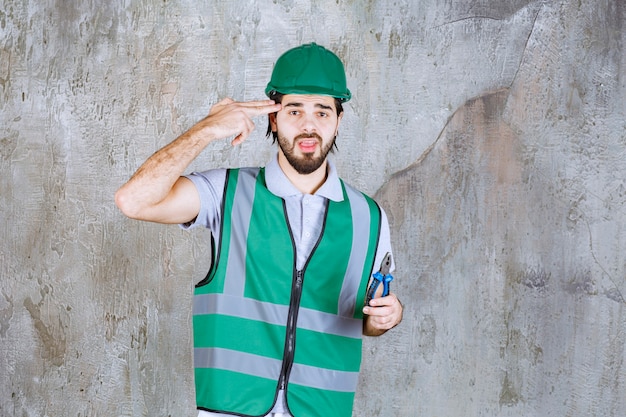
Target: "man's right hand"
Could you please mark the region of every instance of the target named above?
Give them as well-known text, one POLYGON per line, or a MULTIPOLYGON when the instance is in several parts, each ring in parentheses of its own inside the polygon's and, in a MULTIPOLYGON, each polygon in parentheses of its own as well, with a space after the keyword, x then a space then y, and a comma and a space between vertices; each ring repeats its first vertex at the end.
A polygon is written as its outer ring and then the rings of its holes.
POLYGON ((199 122, 189 130, 196 131, 202 135, 209 135, 204 138, 209 141, 235 136, 231 144, 237 145, 243 142, 250 134, 254 129, 255 125, 252 119, 258 116, 278 112, 281 108, 281 104, 276 104, 271 100, 240 102, 236 102, 229 98, 225 98, 212 107, 207 117, 199 122))
POLYGON ((115 199, 116 204, 125 215, 131 218, 162 223, 182 223, 193 220, 198 214, 200 207, 199 197, 194 185, 188 179, 181 177, 188 166, 210 142, 234 136, 231 144, 236 145, 244 141, 254 129, 253 117, 280 111, 281 105, 269 100, 238 102, 226 98, 215 104, 207 116, 175 140, 152 155, 137 171, 131 179, 116 192, 115 199))

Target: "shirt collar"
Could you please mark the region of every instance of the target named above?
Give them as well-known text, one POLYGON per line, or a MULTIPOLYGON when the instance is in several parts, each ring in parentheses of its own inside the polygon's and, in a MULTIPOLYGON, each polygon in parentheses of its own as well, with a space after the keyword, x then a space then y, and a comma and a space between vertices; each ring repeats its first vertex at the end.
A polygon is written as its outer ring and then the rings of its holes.
MULTIPOLYGON (((291 182, 284 173, 278 163, 278 154, 276 153, 269 161, 265 168, 265 180, 269 191, 279 197, 283 198, 303 194, 291 182)), ((330 158, 327 161, 327 178, 320 188, 314 194, 334 201, 343 201, 343 190, 334 164, 330 158)))

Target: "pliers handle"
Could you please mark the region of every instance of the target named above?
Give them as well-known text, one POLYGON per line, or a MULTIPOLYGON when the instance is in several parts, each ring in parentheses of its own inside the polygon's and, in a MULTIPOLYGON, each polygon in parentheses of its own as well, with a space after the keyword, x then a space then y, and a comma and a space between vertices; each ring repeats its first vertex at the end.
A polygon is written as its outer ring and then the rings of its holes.
POLYGON ((371 280, 366 293, 366 305, 369 305, 370 301, 374 297, 379 286, 381 283, 383 285, 383 289, 382 294, 383 297, 389 295, 390 287, 390 283, 393 279, 393 277, 390 273, 391 263, 391 254, 387 253, 383 259, 379 271, 374 273, 371 280))

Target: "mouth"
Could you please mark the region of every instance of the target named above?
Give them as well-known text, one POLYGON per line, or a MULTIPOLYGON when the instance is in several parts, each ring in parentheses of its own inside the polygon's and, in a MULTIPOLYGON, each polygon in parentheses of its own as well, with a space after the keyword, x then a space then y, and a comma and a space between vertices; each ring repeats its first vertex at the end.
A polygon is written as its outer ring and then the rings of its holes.
POLYGON ((321 142, 321 138, 315 134, 310 135, 300 135, 296 138, 296 142, 298 146, 303 153, 313 153, 321 142))

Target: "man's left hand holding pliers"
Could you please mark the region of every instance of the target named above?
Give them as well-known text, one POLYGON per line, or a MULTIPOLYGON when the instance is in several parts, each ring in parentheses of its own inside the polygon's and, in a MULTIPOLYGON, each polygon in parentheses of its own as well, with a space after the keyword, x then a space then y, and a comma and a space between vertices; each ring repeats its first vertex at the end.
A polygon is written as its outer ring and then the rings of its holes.
POLYGON ((403 311, 403 307, 396 295, 389 291, 389 282, 394 278, 390 275, 391 263, 391 255, 387 254, 383 260, 379 271, 374 274, 374 280, 377 279, 384 285, 377 285, 371 286, 368 290, 368 304, 364 306, 363 313, 365 314, 363 328, 363 334, 367 336, 378 336, 383 334, 388 330, 399 324, 402 319, 403 311))

